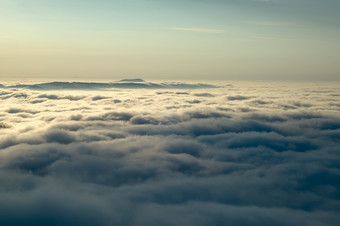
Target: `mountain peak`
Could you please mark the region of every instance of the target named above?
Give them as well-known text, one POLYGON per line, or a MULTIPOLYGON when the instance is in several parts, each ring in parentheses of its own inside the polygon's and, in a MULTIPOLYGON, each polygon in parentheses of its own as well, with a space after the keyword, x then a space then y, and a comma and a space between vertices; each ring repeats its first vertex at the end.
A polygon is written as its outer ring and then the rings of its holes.
POLYGON ((146 82, 144 80, 139 78, 134 78, 136 79, 123 79, 118 82, 146 82))

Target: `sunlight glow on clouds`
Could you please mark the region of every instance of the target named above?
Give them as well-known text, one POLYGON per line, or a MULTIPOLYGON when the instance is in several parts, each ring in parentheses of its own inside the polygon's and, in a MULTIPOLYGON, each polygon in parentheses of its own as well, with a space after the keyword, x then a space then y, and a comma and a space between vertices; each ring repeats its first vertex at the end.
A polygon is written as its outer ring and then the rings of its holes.
POLYGON ((325 225, 339 225, 340 202, 339 198, 340 158, 339 150, 340 140, 340 89, 335 85, 307 84, 303 85, 283 84, 236 83, 222 88, 208 89, 119 89, 83 91, 79 90, 56 90, 0 89, 0 202, 0 225, 199 225, 325 225))

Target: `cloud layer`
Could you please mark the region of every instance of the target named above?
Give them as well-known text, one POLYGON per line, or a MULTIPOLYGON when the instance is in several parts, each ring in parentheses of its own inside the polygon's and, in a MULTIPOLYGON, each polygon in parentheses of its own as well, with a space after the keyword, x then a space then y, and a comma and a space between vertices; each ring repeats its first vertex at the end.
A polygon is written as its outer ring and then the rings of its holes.
POLYGON ((23 89, 0 89, 0 182, 0 225, 316 225, 339 225, 340 201, 340 124, 339 87, 333 86, 240 83, 233 86, 211 89, 162 90, 158 89, 114 89, 107 91, 38 91, 23 89))

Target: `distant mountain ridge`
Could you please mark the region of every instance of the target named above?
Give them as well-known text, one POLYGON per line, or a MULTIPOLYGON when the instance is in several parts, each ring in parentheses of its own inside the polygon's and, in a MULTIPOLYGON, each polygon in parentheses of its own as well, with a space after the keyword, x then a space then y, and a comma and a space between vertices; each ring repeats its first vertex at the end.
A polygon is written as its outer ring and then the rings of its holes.
POLYGON ((145 82, 145 80, 138 78, 134 78, 136 79, 123 79, 118 82, 145 82))
POLYGON ((197 83, 191 84, 193 83, 170 82, 158 83, 146 82, 145 80, 138 78, 134 79, 123 79, 117 82, 102 83, 94 82, 53 82, 34 84, 22 84, 10 86, 4 86, 0 84, 0 88, 22 88, 36 90, 87 90, 104 89, 117 88, 136 89, 142 89, 140 88, 148 89, 191 89, 214 88, 218 88, 222 86, 218 86, 209 84, 197 83))

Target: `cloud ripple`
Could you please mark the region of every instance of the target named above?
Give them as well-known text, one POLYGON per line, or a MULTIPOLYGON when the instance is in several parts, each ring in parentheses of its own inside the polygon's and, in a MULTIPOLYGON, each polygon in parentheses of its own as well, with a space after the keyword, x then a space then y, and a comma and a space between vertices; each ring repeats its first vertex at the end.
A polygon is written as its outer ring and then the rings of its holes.
POLYGON ((339 89, 335 86, 320 87, 318 92, 307 85, 299 87, 291 85, 289 93, 280 83, 263 86, 254 83, 246 84, 239 83, 231 87, 210 89, 192 90, 166 92, 156 89, 89 91, 41 91, 26 89, 9 89, 0 92, 3 103, 0 107, 0 225, 293 225, 339 225, 340 203, 340 107, 331 103, 339 99, 339 89), (295 106, 290 108, 281 106, 295 106))

